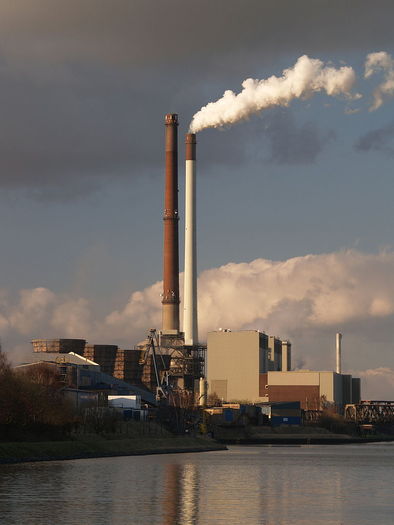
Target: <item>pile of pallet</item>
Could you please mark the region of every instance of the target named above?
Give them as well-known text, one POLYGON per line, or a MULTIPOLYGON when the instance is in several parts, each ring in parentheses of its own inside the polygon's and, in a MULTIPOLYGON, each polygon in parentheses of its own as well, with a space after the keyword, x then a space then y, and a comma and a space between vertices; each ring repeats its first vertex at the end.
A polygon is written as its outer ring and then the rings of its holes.
POLYGON ((73 352, 78 354, 83 355, 84 350, 86 343, 86 341, 82 339, 34 339, 32 342, 33 350, 34 352, 55 353, 66 353, 73 352))
MULTIPOLYGON (((32 341, 34 352, 59 353, 66 353, 73 352, 82 356, 98 364, 102 372, 131 384, 147 388, 153 392, 156 390, 157 384, 154 362, 152 354, 146 344, 142 344, 134 349, 121 349, 116 345, 94 344, 87 344, 85 340, 79 339, 59 339, 49 340, 37 339, 32 341)), ((160 379, 162 382, 165 370, 169 370, 171 365, 171 359, 170 355, 163 355, 157 354, 157 367, 160 379)))
POLYGON ((90 344, 86 344, 82 355, 86 358, 95 362, 100 365, 101 371, 106 374, 114 376, 116 358, 118 350, 118 348, 116 345, 90 344))
POLYGON ((136 384, 141 383, 141 378, 142 364, 140 363, 142 351, 138 350, 122 349, 118 349, 116 357, 114 373, 114 377, 121 379, 129 383, 136 384))

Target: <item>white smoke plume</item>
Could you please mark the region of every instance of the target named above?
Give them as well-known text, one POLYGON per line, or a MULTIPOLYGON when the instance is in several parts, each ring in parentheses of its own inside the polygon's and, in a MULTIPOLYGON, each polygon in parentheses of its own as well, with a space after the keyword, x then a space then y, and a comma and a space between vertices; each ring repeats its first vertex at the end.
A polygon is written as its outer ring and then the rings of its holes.
POLYGON ((355 71, 350 67, 344 66, 337 68, 325 65, 321 60, 310 58, 306 55, 302 55, 297 61, 293 67, 284 70, 281 77, 272 76, 267 79, 258 80, 250 78, 243 81, 241 93, 236 94, 230 90, 225 91, 223 97, 206 105, 194 115, 190 127, 190 132, 196 133, 206 128, 231 125, 265 109, 275 106, 288 106, 292 100, 299 98, 306 99, 318 92, 325 92, 330 96, 342 95, 349 97, 356 98, 361 95, 350 94, 356 79, 355 71))
POLYGON ((381 52, 371 53, 367 55, 365 66, 365 78, 369 78, 376 73, 383 70, 384 76, 384 81, 376 87, 373 94, 374 98, 374 102, 370 108, 370 112, 379 108, 383 103, 385 98, 394 95, 394 59, 386 52, 381 52))

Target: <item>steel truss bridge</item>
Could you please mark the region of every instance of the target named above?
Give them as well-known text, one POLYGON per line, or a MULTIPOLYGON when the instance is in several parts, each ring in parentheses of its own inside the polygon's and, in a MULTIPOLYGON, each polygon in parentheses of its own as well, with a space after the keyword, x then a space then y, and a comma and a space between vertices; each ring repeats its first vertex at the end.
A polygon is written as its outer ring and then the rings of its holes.
POLYGON ((351 404, 345 405, 344 415, 346 420, 355 422, 358 424, 381 424, 394 423, 394 401, 363 401, 358 404, 351 404))

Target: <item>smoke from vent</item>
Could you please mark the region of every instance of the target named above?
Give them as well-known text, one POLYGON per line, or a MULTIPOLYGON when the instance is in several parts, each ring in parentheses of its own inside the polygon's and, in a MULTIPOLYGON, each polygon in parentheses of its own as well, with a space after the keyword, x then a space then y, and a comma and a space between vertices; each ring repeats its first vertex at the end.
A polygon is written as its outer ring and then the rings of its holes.
POLYGON ((206 128, 231 125, 265 109, 275 106, 288 106, 293 99, 300 98, 309 98, 315 93, 324 91, 330 96, 344 95, 349 98, 359 98, 360 95, 352 94, 351 90, 356 80, 354 69, 346 65, 339 68, 327 66, 321 60, 302 55, 297 61, 293 67, 284 70, 281 77, 272 76, 267 79, 258 80, 250 78, 243 81, 241 93, 236 94, 230 90, 225 91, 223 97, 214 102, 209 103, 198 111, 193 117, 190 127, 190 132, 196 133, 206 128))

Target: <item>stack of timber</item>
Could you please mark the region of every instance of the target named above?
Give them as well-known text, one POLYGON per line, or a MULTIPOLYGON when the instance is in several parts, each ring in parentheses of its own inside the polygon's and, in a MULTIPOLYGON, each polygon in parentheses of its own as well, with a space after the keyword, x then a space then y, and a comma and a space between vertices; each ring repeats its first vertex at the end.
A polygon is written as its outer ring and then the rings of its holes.
POLYGON ((86 343, 86 341, 82 339, 34 339, 32 342, 33 350, 34 352, 57 353, 66 353, 73 352, 83 356, 86 343))
POLYGON ((142 366, 141 362, 141 350, 118 349, 116 356, 114 373, 114 377, 121 379, 129 383, 136 384, 136 385, 141 383, 142 366))
MULTIPOLYGON (((149 347, 146 342, 138 346, 134 349, 121 349, 116 345, 94 344, 87 344, 85 340, 81 339, 35 339, 32 342, 34 352, 59 353, 65 354, 71 352, 82 356, 98 364, 102 372, 129 383, 137 386, 144 387, 154 392, 156 391, 157 383, 153 356, 149 347)), ((171 360, 168 350, 164 355, 160 351, 156 353, 157 368, 160 380, 163 381, 165 371, 169 371, 174 366, 171 360)))
POLYGON ((83 356, 88 359, 93 361, 100 365, 101 371, 106 374, 114 376, 116 359, 118 348, 116 345, 90 344, 86 344, 84 350, 83 356))

